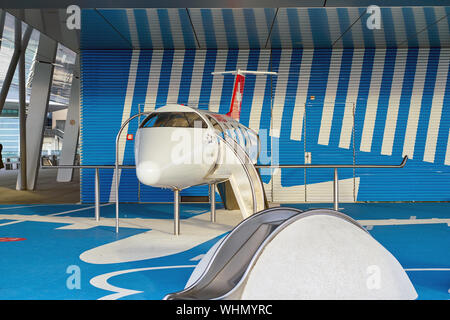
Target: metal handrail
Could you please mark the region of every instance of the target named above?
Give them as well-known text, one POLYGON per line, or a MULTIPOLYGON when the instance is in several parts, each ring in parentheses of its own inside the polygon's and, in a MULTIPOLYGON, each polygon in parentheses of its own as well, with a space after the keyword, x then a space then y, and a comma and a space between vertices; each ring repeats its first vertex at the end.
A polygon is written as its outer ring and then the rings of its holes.
POLYGON ((350 164, 335 164, 337 165, 329 164, 299 164, 295 165, 291 164, 281 165, 255 165, 256 168, 334 168, 333 189, 333 206, 334 210, 339 211, 339 204, 338 200, 339 196, 338 177, 337 169, 340 168, 403 168, 406 164, 409 156, 405 155, 402 161, 399 165, 362 164, 358 165, 350 164))
POLYGON ((292 164, 262 165, 255 165, 255 167, 260 168, 403 168, 408 160, 408 156, 404 156, 402 162, 398 165, 365 164, 353 165, 355 164, 292 164))

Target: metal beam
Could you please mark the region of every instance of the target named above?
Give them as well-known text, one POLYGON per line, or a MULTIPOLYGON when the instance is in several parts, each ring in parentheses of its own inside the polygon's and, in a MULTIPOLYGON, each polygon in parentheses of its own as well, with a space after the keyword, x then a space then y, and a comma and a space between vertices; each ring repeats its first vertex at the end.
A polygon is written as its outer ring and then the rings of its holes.
POLYGON ((366 7, 370 5, 376 5, 385 7, 402 6, 449 6, 449 0, 241 0, 237 1, 223 0, 189 0, 188 5, 186 0, 168 0, 164 1, 156 0, 56 0, 42 0, 32 2, 28 0, 2 0, 2 7, 7 8, 57 8, 64 9, 71 5, 77 5, 82 8, 187 8, 271 8, 294 7, 366 7))
MULTIPOLYGON (((27 47, 33 29, 28 26, 21 40, 20 46, 15 46, 13 54, 0 92, 0 114, 2 112, 11 83, 21 54, 21 50, 25 51, 27 47)), ((16 33, 15 38, 16 36, 16 41, 21 38, 21 33, 16 33)))
MULTIPOLYGON (((40 158, 42 147, 44 129, 44 125, 48 110, 48 105, 52 80, 57 47, 57 42, 40 33, 39 43, 36 57, 35 68, 32 81, 32 87, 29 106, 29 111, 26 122, 27 163, 27 190, 34 190, 36 186, 36 182, 40 165, 40 158)), ((18 184, 21 178, 19 172, 18 184)))
MULTIPOLYGON (((77 55, 72 80, 70 98, 64 130, 63 143, 61 152, 60 163, 62 165, 73 165, 76 154, 79 135, 79 120, 80 90, 79 67, 79 55, 77 55)), ((58 169, 57 178, 57 182, 68 182, 73 180, 73 168, 61 169, 58 169)))

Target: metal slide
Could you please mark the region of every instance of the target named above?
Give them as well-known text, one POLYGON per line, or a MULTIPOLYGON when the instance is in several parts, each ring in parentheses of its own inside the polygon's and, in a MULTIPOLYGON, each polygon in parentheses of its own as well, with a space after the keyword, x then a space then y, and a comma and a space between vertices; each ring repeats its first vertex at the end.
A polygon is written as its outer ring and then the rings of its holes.
POLYGON ((190 285, 185 289, 179 292, 166 295, 164 300, 190 300, 240 299, 245 282, 249 272, 256 261, 259 254, 273 237, 290 224, 302 218, 313 215, 332 215, 346 220, 359 227, 366 232, 357 222, 347 216, 333 210, 323 209, 310 210, 305 212, 294 208, 282 207, 268 209, 251 216, 243 221, 213 247, 209 251, 201 262, 203 267, 198 266, 197 276, 191 276, 190 285))
POLYGON ((221 241, 216 248, 212 247, 213 252, 207 252, 211 255, 203 272, 193 284, 184 290, 176 293, 168 294, 164 299, 168 300, 179 299, 210 299, 233 298, 230 294, 243 277, 247 270, 251 261, 261 245, 268 236, 282 223, 293 216, 301 213, 302 211, 292 208, 279 207, 268 209, 251 216, 243 221, 237 226, 225 237, 221 241))

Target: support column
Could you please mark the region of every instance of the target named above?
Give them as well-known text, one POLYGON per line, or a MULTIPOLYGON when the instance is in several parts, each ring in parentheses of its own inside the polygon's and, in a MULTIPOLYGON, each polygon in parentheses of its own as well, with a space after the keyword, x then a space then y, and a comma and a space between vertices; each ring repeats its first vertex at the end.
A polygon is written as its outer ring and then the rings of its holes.
MULTIPOLYGON (((52 80, 57 47, 57 42, 53 40, 41 33, 37 52, 34 72, 32 80, 32 87, 29 106, 29 111, 26 122, 27 166, 27 186, 28 190, 34 190, 36 186, 36 182, 40 165, 40 158, 42 147, 44 129, 44 125, 48 110, 48 105, 52 80)), ((19 173, 18 183, 21 179, 19 173)))
POLYGON ((180 213, 179 208, 180 200, 179 191, 178 189, 174 189, 174 235, 179 235, 180 233, 180 213))
POLYGON ((210 186, 210 196, 211 214, 211 222, 216 222, 216 205, 215 198, 216 188, 216 184, 214 183, 213 182, 210 186))
POLYGON ((338 169, 336 168, 334 168, 334 172, 333 189, 333 207, 335 211, 339 211, 339 186, 338 173, 338 169))
POLYGON ((27 190, 27 177, 26 166, 27 162, 26 151, 27 150, 26 143, 26 112, 25 71, 25 50, 21 48, 21 36, 22 30, 21 26, 22 22, 16 19, 15 22, 15 31, 16 35, 15 44, 20 52, 19 61, 19 76, 19 106, 18 111, 19 117, 20 155, 20 183, 19 190, 27 190))
MULTIPOLYGON (((64 165, 72 165, 74 164, 79 136, 79 120, 80 92, 79 55, 77 55, 73 73, 69 104, 65 123, 62 148, 59 164, 64 165)), ((57 182, 67 182, 72 181, 74 168, 59 168, 57 175, 57 182)))

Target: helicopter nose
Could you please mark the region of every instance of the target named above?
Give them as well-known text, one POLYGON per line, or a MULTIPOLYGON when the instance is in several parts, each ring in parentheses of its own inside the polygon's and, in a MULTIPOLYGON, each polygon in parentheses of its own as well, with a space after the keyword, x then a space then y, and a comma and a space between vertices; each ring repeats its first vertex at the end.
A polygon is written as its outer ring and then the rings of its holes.
POLYGON ((136 166, 136 173, 138 177, 139 180, 143 183, 147 185, 152 185, 156 184, 160 180, 161 174, 161 169, 159 165, 155 162, 153 161, 143 161, 136 166))

